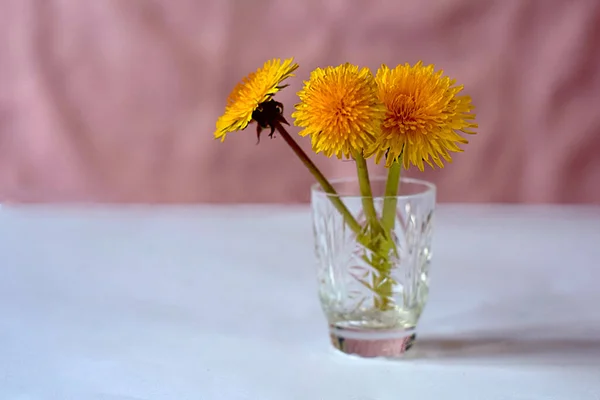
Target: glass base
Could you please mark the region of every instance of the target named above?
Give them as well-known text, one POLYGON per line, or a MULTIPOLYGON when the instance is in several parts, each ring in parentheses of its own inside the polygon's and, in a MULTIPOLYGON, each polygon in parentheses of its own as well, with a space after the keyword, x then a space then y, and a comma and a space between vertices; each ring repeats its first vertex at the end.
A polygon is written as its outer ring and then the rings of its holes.
POLYGON ((386 330, 347 329, 334 326, 330 326, 330 336, 331 342, 336 349, 344 353, 367 358, 379 357, 388 358, 398 358, 403 356, 413 345, 416 338, 415 329, 386 330))

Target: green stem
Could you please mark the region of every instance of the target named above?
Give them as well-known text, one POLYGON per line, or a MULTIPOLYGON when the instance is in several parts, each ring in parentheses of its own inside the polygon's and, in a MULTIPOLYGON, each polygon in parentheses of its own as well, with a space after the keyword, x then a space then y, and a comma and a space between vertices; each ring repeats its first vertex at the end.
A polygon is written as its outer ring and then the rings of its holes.
POLYGON ((333 187, 319 169, 302 149, 294 140, 280 122, 275 122, 275 127, 286 142, 309 170, 313 175, 326 193, 331 195, 326 197, 328 197, 336 209, 341 213, 350 229, 358 235, 360 235, 362 230, 360 225, 339 197, 333 187))
POLYGON ((402 160, 400 158, 392 164, 388 171, 388 176, 386 184, 384 201, 382 215, 382 223, 387 232, 389 232, 391 238, 391 233, 394 228, 397 203, 397 197, 399 185, 402 166, 402 160))
MULTIPOLYGON (((391 275, 391 266, 387 244, 378 239, 379 234, 387 232, 377 216, 369 178, 367 164, 362 154, 358 153, 354 157, 356 162, 364 212, 371 230, 371 239, 370 246, 373 251, 369 258, 365 259, 378 273, 372 275, 372 285, 373 289, 377 295, 374 299, 374 306, 378 309, 384 311, 389 309, 393 302, 393 287, 391 275)), ((391 235, 384 234, 385 237, 391 238, 391 235)))
POLYGON ((378 219, 374 204, 371 187, 366 161, 360 152, 356 152, 354 156, 356 164, 359 183, 362 201, 364 213, 371 228, 375 228, 378 224, 378 219))
MULTIPOLYGON (((392 233, 394 228, 397 203, 397 197, 402 166, 401 158, 392 164, 388 171, 388 176, 385 189, 381 222, 386 235, 391 245, 394 252, 396 252, 396 246, 394 242, 392 233)), ((373 280, 373 286, 377 288, 379 299, 376 300, 375 305, 379 310, 387 310, 392 306, 393 302, 392 298, 393 294, 393 280, 391 276, 391 271, 392 265, 388 252, 382 259, 379 269, 379 275, 373 280)))

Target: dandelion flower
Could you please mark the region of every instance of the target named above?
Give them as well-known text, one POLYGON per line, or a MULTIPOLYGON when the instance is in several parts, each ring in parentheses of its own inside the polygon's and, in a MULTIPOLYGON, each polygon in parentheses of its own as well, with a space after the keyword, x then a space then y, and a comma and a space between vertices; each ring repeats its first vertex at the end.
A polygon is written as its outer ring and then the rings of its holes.
MULTIPOLYGON (((299 67, 291 58, 283 61, 283 64, 280 59, 273 59, 265 62, 263 66, 243 79, 232 91, 227 100, 227 105, 224 113, 216 122, 215 138, 219 138, 224 141, 227 133, 238 131, 245 129, 248 125, 256 116, 255 112, 260 108, 263 103, 268 103, 276 93, 287 85, 282 85, 282 81, 289 77, 293 76, 293 72, 299 67)), ((264 122, 259 124, 258 129, 258 133, 260 133, 260 129, 266 127, 264 122)))
POLYGON ((444 166, 441 159, 451 162, 450 152, 459 152, 464 151, 456 145, 469 143, 458 132, 474 134, 471 128, 476 128, 477 124, 473 123, 475 116, 471 111, 473 108, 470 96, 458 95, 464 87, 455 85, 455 81, 442 75, 443 71, 435 72, 433 65, 424 66, 419 61, 414 67, 407 64, 391 69, 384 65, 379 68, 375 79, 378 86, 379 97, 387 109, 380 134, 366 155, 374 154, 378 163, 383 155, 387 156, 386 166, 390 166, 401 154, 405 170, 411 164, 424 171, 424 161, 432 167, 434 163, 441 168, 444 166))
POLYGON ((310 136, 313 150, 317 152, 323 152, 328 158, 335 154, 338 158, 349 157, 356 152, 360 153, 374 142, 375 137, 380 135, 381 123, 385 113, 385 108, 378 99, 377 88, 373 75, 368 68, 361 68, 347 63, 336 67, 318 68, 312 72, 309 80, 304 83, 304 87, 298 94, 300 101, 296 106, 296 110, 292 115, 295 120, 295 125, 304 128, 300 133, 301 136, 310 136))

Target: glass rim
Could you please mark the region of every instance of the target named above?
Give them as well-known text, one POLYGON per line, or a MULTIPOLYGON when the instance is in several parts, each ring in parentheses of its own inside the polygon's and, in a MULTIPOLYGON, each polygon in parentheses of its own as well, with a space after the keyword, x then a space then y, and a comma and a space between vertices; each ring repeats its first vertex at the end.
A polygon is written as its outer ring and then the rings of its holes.
MULTIPOLYGON (((429 181, 414 178, 404 177, 400 177, 400 189, 403 183, 420 185, 424 188, 417 193, 391 196, 371 196, 375 199, 407 199, 424 198, 432 195, 435 196, 437 188, 435 184, 429 181)), ((325 197, 335 197, 349 199, 362 199, 368 197, 357 194, 339 194, 341 193, 332 194, 325 192, 319 183, 317 182, 311 185, 311 193, 317 195, 325 197)), ((358 182, 358 176, 353 177, 348 177, 331 179, 329 182, 332 186, 342 183, 358 182)), ((379 176, 370 177, 370 182, 386 182, 388 177, 379 175, 379 176)))

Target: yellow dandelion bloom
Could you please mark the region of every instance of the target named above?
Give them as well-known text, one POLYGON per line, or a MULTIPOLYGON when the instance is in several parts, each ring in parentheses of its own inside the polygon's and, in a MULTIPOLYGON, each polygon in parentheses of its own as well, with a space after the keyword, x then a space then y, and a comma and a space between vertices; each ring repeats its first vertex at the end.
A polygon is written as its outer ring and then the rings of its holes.
POLYGON ((228 97, 225 112, 216 122, 216 130, 214 134, 215 138, 220 138, 223 142, 227 133, 238 131, 245 129, 252 120, 252 115, 261 103, 268 101, 280 90, 287 85, 281 85, 282 81, 289 77, 293 76, 293 72, 298 68, 298 64, 294 63, 292 58, 283 61, 283 64, 280 59, 273 59, 265 62, 263 66, 247 76, 241 82, 237 84, 228 97))
POLYGON ((328 157, 335 154, 339 159, 344 155, 347 159, 355 152, 361 152, 374 142, 375 137, 379 136, 382 120, 385 113, 385 108, 378 99, 377 88, 373 75, 368 68, 361 68, 347 63, 336 67, 318 68, 313 71, 308 81, 304 82, 304 87, 298 94, 300 101, 296 106, 296 110, 292 115, 295 120, 295 125, 304 128, 300 133, 301 137, 310 135, 313 149, 317 153, 322 152, 328 157))
POLYGON ((442 75, 443 71, 435 72, 433 65, 424 66, 419 61, 414 67, 407 64, 391 69, 384 65, 379 68, 376 77, 380 99, 385 105, 387 110, 380 134, 377 138, 376 143, 368 150, 367 155, 375 154, 377 163, 383 155, 387 155, 386 166, 390 166, 402 153, 404 168, 408 168, 411 163, 423 171, 425 161, 433 168, 433 162, 441 168, 444 166, 441 159, 451 162, 450 152, 462 152, 456 144, 469 142, 457 132, 475 134, 470 128, 476 128, 477 124, 473 123, 475 116, 471 111, 473 107, 469 96, 457 95, 464 87, 455 85, 455 81, 442 75))

